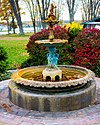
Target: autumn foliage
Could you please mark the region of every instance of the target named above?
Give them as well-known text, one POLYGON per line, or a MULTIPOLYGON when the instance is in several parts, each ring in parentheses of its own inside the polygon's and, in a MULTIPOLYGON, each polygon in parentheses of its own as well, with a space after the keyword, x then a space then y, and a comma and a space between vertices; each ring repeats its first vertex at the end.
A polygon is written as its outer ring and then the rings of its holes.
POLYGON ((5 21, 7 21, 7 26, 9 21, 9 16, 11 16, 11 10, 12 12, 11 7, 9 3, 9 0, 1 0, 0 3, 0 18, 2 22, 5 21))
POLYGON ((92 70, 99 76, 100 76, 100 30, 93 28, 94 29, 88 28, 87 29, 83 29, 78 35, 75 39, 74 42, 76 43, 74 49, 75 47, 75 55, 74 55, 75 57, 74 64, 77 65, 81 66, 86 67, 92 70))

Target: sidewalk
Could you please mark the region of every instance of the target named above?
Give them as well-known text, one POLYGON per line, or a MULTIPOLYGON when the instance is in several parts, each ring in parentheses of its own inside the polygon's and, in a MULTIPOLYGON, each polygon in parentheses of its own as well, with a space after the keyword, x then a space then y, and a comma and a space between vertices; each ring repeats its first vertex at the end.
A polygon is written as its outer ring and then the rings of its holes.
POLYGON ((100 78, 96 78, 96 93, 97 103, 94 105, 78 110, 71 111, 67 112, 59 112, 55 113, 45 112, 41 112, 29 110, 23 109, 19 107, 14 105, 9 101, 8 96, 8 84, 9 80, 4 81, 0 82, 0 125, 100 125, 100 78), (11 112, 8 113, 3 107, 2 109, 2 104, 6 103, 11 109, 11 112))

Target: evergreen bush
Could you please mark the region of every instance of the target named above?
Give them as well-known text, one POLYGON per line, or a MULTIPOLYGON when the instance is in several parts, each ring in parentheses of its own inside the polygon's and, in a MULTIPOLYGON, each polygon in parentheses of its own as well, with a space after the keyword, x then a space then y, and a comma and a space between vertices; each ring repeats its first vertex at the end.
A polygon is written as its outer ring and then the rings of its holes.
POLYGON ((6 72, 8 62, 7 61, 8 57, 6 52, 4 48, 0 46, 0 75, 1 73, 5 73, 5 70, 6 72))
POLYGON ((10 78, 11 74, 11 73, 7 71, 8 61, 7 62, 8 57, 6 52, 4 48, 0 46, 0 81, 10 78))

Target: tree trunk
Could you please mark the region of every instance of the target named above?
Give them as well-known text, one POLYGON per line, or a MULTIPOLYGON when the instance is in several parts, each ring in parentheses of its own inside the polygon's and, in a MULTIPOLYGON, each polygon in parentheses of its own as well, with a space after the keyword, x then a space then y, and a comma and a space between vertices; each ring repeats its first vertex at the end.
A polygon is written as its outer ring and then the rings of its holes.
POLYGON ((14 13, 15 17, 17 21, 17 23, 19 27, 19 35, 24 35, 24 33, 21 19, 19 6, 18 1, 18 0, 13 1, 15 0, 9 0, 10 4, 12 8, 12 10, 14 13))
POLYGON ((8 34, 10 34, 9 31, 9 22, 7 18, 7 28, 8 34))
POLYGON ((34 33, 36 33, 36 28, 35 23, 35 19, 34 19, 31 17, 34 30, 34 33))
POLYGON ((93 2, 94 1, 90 0, 90 17, 91 21, 93 17, 93 2))
POLYGON ((70 22, 71 24, 74 20, 74 14, 70 14, 70 22))
POLYGON ((17 23, 19 27, 19 31, 20 33, 19 34, 20 36, 24 35, 23 27, 22 24, 21 17, 19 15, 17 18, 17 23))
POLYGON ((14 17, 12 15, 12 22, 13 34, 15 34, 15 28, 14 21, 14 17))
POLYGON ((35 22, 36 24, 35 20, 35 16, 36 18, 35 13, 35 9, 33 0, 31 0, 32 6, 32 10, 34 11, 30 11, 31 15, 32 23, 33 23, 34 33, 36 33, 36 26, 35 22), (32 13, 33 13, 34 14, 32 14, 32 13), (33 15, 33 18, 32 16, 33 15))

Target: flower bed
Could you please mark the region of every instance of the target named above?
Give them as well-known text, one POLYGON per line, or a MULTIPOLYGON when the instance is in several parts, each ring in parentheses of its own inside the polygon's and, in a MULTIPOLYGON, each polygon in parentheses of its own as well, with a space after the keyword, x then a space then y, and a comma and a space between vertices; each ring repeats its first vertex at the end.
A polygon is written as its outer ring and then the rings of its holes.
POLYGON ((96 75, 100 77, 100 30, 93 28, 94 29, 88 28, 87 29, 83 29, 78 35, 75 39, 74 41, 76 44, 74 48, 75 48, 75 55, 74 64, 77 65, 81 66, 86 67, 92 70, 96 73, 96 75))

